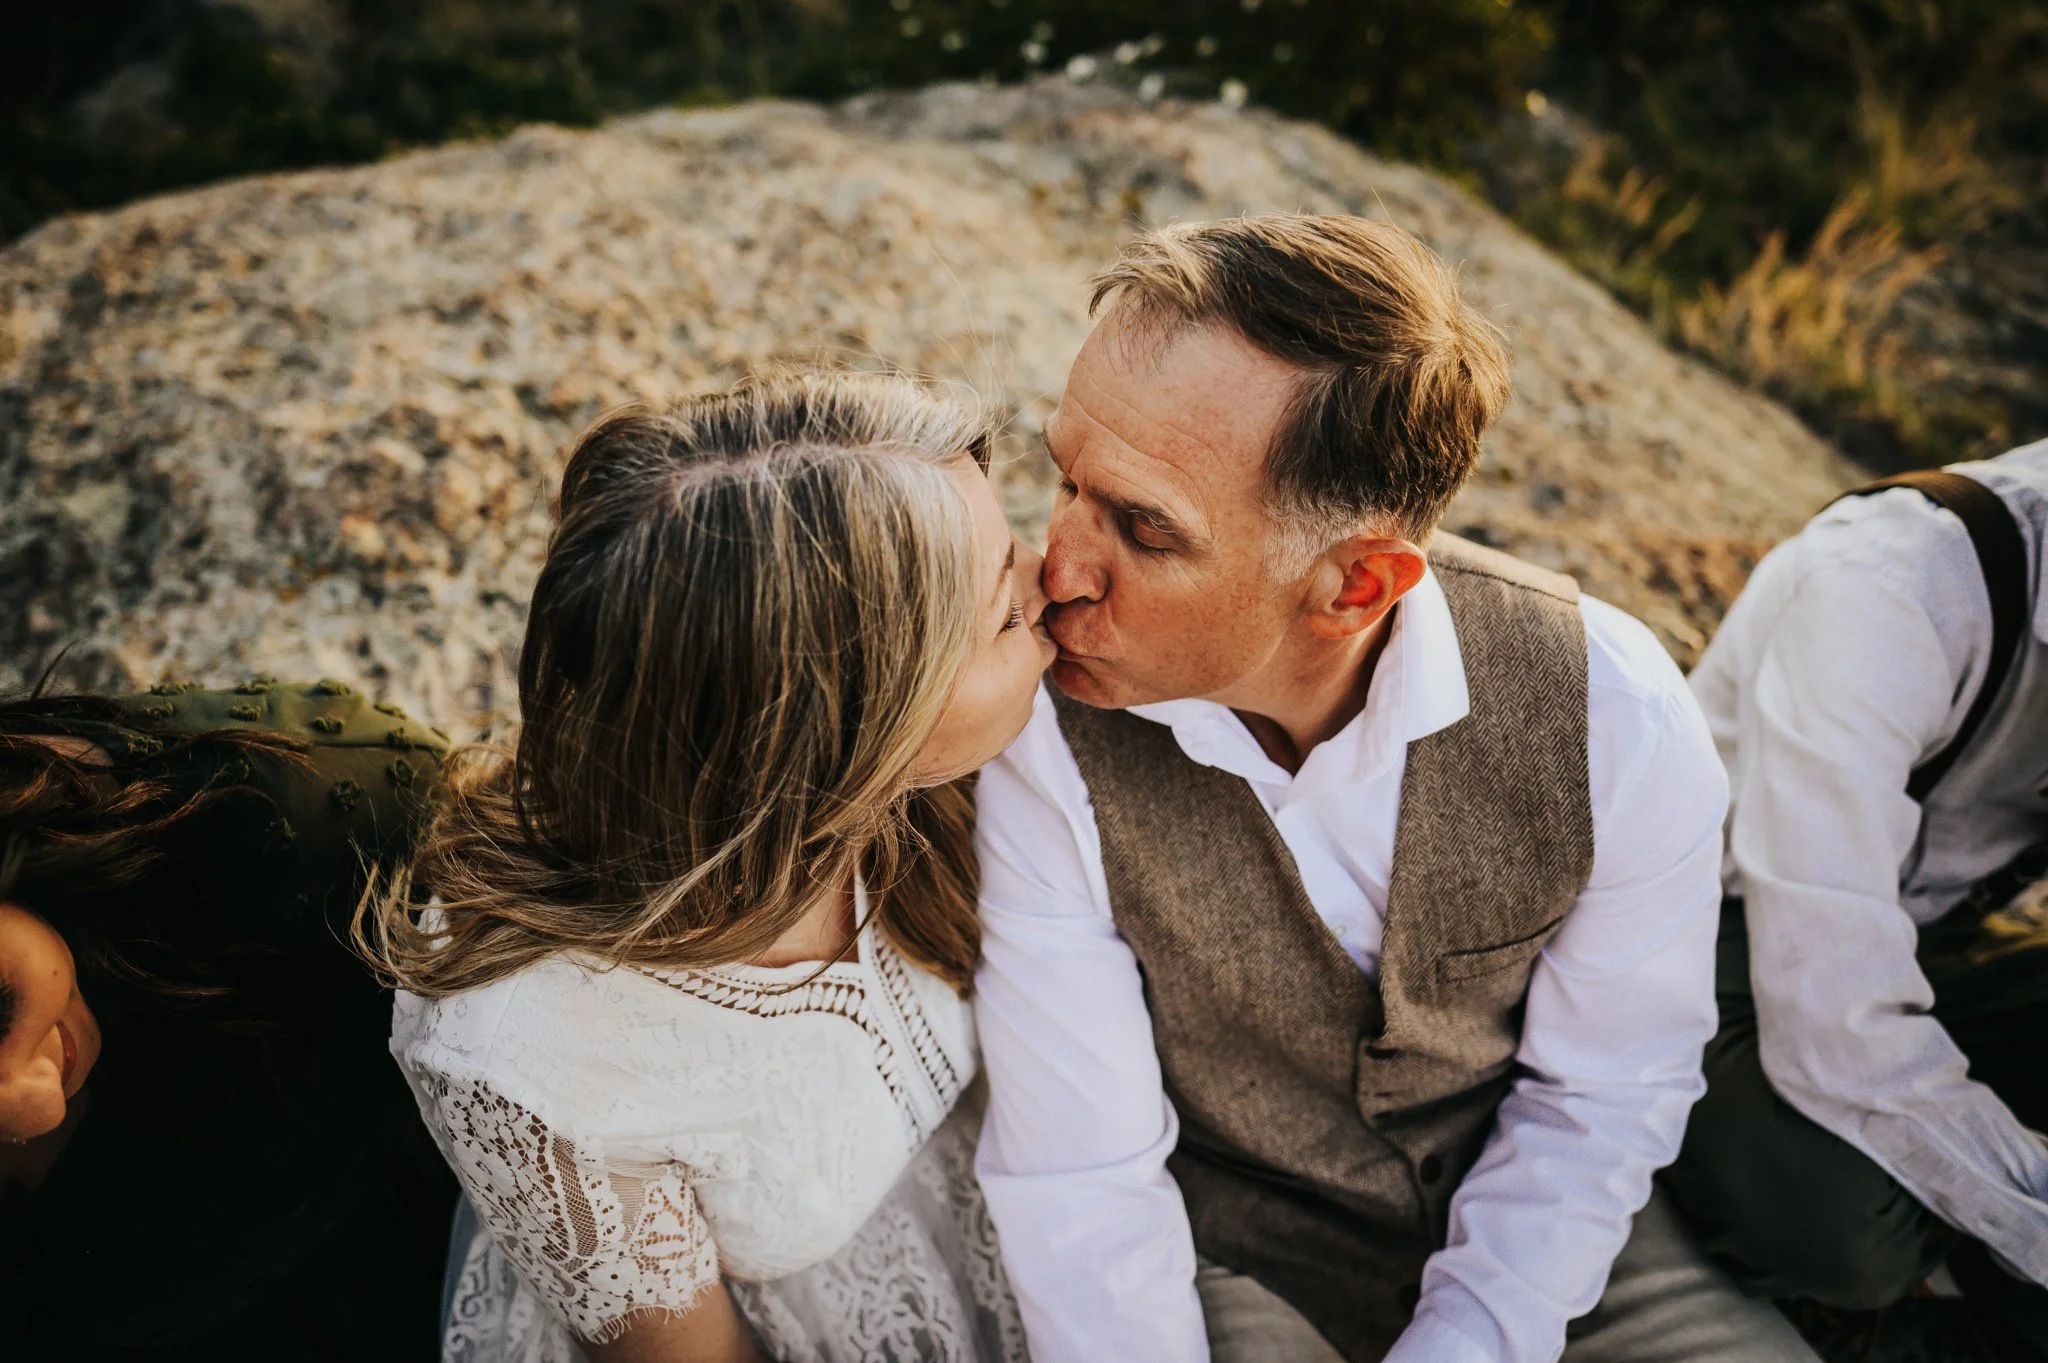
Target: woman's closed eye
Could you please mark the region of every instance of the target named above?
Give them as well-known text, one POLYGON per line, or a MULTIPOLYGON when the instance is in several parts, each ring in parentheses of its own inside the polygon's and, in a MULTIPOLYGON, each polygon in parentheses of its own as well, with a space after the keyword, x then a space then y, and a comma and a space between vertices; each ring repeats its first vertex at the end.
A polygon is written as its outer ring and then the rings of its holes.
POLYGON ((1023 603, 1018 600, 1013 600, 1010 605, 1009 611, 999 633, 1007 633, 1021 627, 1025 621, 1025 609, 1023 603))

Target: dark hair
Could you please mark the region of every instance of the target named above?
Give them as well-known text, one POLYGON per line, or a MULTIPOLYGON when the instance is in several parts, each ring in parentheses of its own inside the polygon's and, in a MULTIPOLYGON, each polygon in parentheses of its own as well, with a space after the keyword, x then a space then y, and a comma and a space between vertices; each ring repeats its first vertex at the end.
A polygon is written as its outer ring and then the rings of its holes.
POLYGON ((1160 228, 1134 240, 1092 282, 1091 313, 1113 296, 1171 336, 1184 326, 1221 322, 1255 346, 1304 371, 1293 409, 1276 434, 1268 456, 1268 491, 1276 514, 1331 541, 1364 521, 1382 521, 1419 541, 1434 528, 1477 464, 1482 433, 1504 407, 1512 389, 1503 334, 1462 301, 1454 272, 1416 237, 1398 227, 1357 217, 1277 214, 1160 228))
POLYGON ((200 743, 297 761, 306 744, 285 736, 240 729, 194 734, 152 735, 149 721, 101 696, 43 696, 0 702, 0 899, 21 904, 45 919, 63 936, 84 970, 156 1001, 199 1011, 232 992, 223 963, 167 945, 148 913, 126 902, 128 891, 171 858, 182 834, 225 799, 252 794, 254 789, 224 778, 184 791, 162 778, 165 761, 200 743), (117 730, 149 736, 111 769, 84 760, 46 741, 53 736, 93 739, 117 730))

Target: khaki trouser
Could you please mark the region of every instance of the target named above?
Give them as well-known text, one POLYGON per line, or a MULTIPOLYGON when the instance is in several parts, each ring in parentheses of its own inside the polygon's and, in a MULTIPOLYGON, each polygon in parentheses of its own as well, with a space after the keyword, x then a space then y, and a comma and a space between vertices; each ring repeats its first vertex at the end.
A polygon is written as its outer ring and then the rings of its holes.
MULTIPOLYGON (((1694 1246, 1661 1195, 1653 1194, 1613 1267, 1605 1293, 1593 1311, 1571 1325, 1563 1363, 1817 1363, 1817 1357, 1770 1303, 1745 1296, 1725 1273, 1708 1262, 1694 1246)), ((1254 1280, 1204 1260, 1195 1279, 1206 1317, 1213 1363, 1345 1363, 1344 1359, 1290 1306, 1254 1280)))

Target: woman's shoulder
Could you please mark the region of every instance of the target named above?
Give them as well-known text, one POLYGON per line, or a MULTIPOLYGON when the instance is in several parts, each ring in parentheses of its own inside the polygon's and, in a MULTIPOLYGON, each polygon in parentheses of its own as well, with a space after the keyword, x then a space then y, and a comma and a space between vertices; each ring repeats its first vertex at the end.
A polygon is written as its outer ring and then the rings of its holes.
POLYGON ((475 989, 431 999, 401 992, 394 1010, 393 1049, 408 1066, 518 1075, 531 1087, 540 1079, 566 1081, 549 1087, 581 1088, 584 1080, 657 1084, 674 1091, 727 1082, 806 1013, 770 993, 737 983, 724 972, 645 970, 562 952, 475 989))
POLYGON ((573 1057, 629 1039, 631 1028, 620 1028, 630 1014, 619 1006, 618 991, 602 988, 603 978, 611 973, 564 954, 543 959, 488 983, 456 993, 430 997, 399 991, 394 1008, 393 1047, 401 1056, 439 1054, 478 1065, 511 1055, 549 1049, 573 1057))
POLYGON ((432 1000, 401 992, 394 1010, 392 1050, 433 1124, 445 1129, 474 1127, 483 1113, 569 1139, 577 1148, 623 1158, 680 1159, 698 1169, 728 1168, 731 1143, 772 1137, 776 1143, 829 1124, 880 1120, 903 1076, 878 1063, 872 1018, 802 1004, 734 980, 733 970, 649 973, 630 966, 606 967, 560 955, 477 989, 432 1000))
POLYGON ((427 1110, 509 1104, 556 1132, 588 1134, 603 1123, 600 1117, 623 1102, 659 1101, 654 1094, 633 1094, 637 1085, 620 1080, 636 1068, 632 1051, 641 1045, 636 1027, 622 1025, 617 1008, 605 1008, 605 993, 592 987, 597 974, 559 956, 538 962, 482 986, 435 998, 399 991, 393 1005, 390 1050, 427 1110))

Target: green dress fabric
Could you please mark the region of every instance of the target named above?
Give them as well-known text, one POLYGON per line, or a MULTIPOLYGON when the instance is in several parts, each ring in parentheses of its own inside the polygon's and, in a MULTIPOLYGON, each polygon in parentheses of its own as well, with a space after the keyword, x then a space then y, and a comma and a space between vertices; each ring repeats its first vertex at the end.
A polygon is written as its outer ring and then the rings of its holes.
POLYGON ((437 1356, 439 1282, 455 1188, 387 1051, 391 1000, 347 946, 349 922, 371 867, 392 867, 408 853, 439 778, 447 737, 334 681, 292 686, 260 677, 230 692, 173 686, 51 719, 51 727, 101 742, 122 774, 156 776, 180 791, 235 787, 171 844, 169 858, 138 883, 73 904, 28 904, 72 937, 88 921, 111 940, 134 942, 160 977, 186 963, 230 992, 215 1002, 173 1005, 81 961, 81 988, 106 1033, 103 1056, 87 1087, 85 1116, 47 1179, 0 1235, 0 1355, 9 1360, 423 1360, 437 1356), (241 727, 303 740, 301 751, 253 751, 203 735, 241 727))

